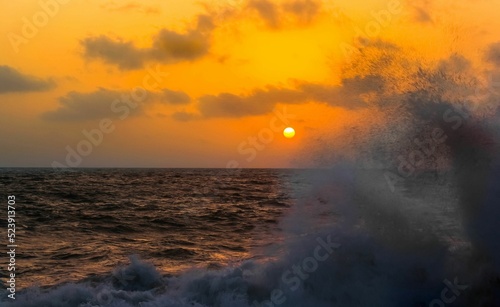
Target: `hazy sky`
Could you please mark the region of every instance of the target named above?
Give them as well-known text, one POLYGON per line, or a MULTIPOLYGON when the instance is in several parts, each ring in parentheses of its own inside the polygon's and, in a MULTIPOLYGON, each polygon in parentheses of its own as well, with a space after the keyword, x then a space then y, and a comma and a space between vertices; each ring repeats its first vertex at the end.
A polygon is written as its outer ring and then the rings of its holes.
POLYGON ((353 51, 365 44, 400 47, 427 61, 439 61, 457 53, 478 64, 490 55, 490 62, 500 61, 494 48, 500 29, 498 17, 499 1, 364 0, 338 1, 288 0, 282 1, 252 0, 172 1, 26 0, 22 1, 4 1, 0 15, 2 21, 0 57, 0 124, 0 166, 34 166, 49 167, 53 165, 74 166, 189 167, 226 167, 228 163, 245 167, 293 167, 302 159, 307 159, 306 150, 322 141, 320 137, 340 135, 355 124, 387 120, 376 116, 369 107, 370 96, 382 86, 368 74, 349 75, 344 68, 360 58, 353 51), (281 132, 285 126, 293 126, 298 134, 292 139, 285 139, 281 132))

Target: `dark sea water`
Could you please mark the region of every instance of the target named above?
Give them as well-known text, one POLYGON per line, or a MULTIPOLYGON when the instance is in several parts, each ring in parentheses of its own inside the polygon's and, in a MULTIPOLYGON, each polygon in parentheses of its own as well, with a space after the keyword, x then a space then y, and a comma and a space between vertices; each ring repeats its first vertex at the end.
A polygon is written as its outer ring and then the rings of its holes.
POLYGON ((19 251, 19 286, 24 287, 35 284, 50 285, 111 271, 118 263, 126 261, 128 256, 134 254, 151 261, 165 272, 173 272, 198 264, 219 267, 233 261, 254 257, 248 251, 273 239, 269 235, 277 230, 277 224, 280 217, 291 204, 286 184, 291 172, 284 170, 246 170, 239 174, 229 174, 223 170, 195 169, 90 169, 67 172, 56 172, 44 169, 14 169, 3 171, 0 177, 4 190, 16 196, 19 251))
MULTIPOLYGON (((7 270, 2 270, 1 306, 282 306, 442 306, 441 294, 449 282, 465 285, 447 306, 498 306, 498 246, 493 230, 470 225, 483 221, 490 224, 497 211, 478 213, 471 219, 465 218, 460 191, 463 187, 455 174, 440 174, 441 178, 423 173, 398 184, 396 191, 389 189, 382 171, 360 170, 350 164, 323 170, 248 169, 235 172, 213 169, 85 169, 62 171, 43 169, 1 169, 0 184, 2 195, 16 195, 16 300, 7 299, 7 270)), ((494 184, 483 197, 477 198, 487 210, 500 199, 494 184)), ((492 171, 485 182, 498 183, 499 173, 492 171)), ((6 219, 2 218, 0 225, 6 242, 6 219)), ((6 267, 8 259, 5 255, 1 266, 6 267)))

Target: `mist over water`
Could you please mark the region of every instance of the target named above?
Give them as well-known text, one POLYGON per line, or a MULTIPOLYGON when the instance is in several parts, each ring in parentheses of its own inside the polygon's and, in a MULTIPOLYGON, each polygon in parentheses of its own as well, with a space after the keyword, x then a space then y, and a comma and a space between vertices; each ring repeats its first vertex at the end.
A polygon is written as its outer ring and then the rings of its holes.
POLYGON ((341 145, 336 137, 311 144, 312 152, 302 156, 316 169, 300 170, 245 170, 241 173, 220 175, 209 170, 155 171, 103 170, 48 173, 44 171, 18 170, 3 172, 0 182, 11 189, 17 185, 20 195, 32 190, 23 212, 26 221, 21 238, 26 272, 18 277, 41 285, 26 284, 14 302, 0 301, 6 306, 329 306, 500 306, 500 251, 496 221, 500 218, 499 124, 498 95, 484 82, 486 70, 479 70, 463 56, 456 54, 435 63, 424 63, 408 56, 398 47, 386 42, 372 42, 343 69, 344 84, 367 104, 374 118, 355 127, 359 132, 355 137, 346 131, 341 145), (141 257, 131 257, 128 264, 118 265, 132 250, 141 257), (68 245, 58 246, 59 238, 67 238, 68 245))

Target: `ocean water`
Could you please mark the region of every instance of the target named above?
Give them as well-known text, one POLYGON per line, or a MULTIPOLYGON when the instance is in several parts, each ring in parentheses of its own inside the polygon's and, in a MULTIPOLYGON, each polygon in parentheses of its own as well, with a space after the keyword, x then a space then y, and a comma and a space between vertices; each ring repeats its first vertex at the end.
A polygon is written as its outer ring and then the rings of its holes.
MULTIPOLYGON (((366 170, 345 161, 329 168, 312 170, 248 169, 239 172, 213 169, 84 169, 64 171, 45 169, 1 169, 0 186, 3 192, 16 196, 16 285, 16 300, 8 299, 7 270, 2 270, 1 306, 267 306, 499 306, 499 250, 496 227, 498 212, 500 173, 493 168, 476 174, 477 167, 441 173, 420 172, 391 189, 382 170, 366 170), (469 179, 486 187, 480 194, 469 179), (476 202, 472 214, 468 204, 471 198, 476 202)), ((7 266, 8 257, 2 257, 2 266, 7 266)), ((1 227, 6 230, 6 219, 1 219, 1 227)))
POLYGON ((291 204, 284 182, 291 171, 265 170, 246 170, 237 175, 228 175, 224 170, 190 169, 91 169, 68 172, 60 172, 44 169, 12 169, 2 171, 0 178, 3 189, 17 197, 17 240, 19 244, 19 286, 24 287, 35 284, 51 285, 70 280, 78 280, 93 274, 105 274, 133 254, 152 261, 166 272, 173 272, 198 264, 217 267, 235 260, 249 258, 251 249, 272 239, 266 235, 276 231, 279 218, 291 204))

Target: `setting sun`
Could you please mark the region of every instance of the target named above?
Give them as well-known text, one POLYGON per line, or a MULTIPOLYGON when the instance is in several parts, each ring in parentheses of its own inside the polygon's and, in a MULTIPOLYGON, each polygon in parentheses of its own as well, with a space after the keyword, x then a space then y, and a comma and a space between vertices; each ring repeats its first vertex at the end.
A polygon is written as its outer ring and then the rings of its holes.
POLYGON ((288 127, 284 129, 283 134, 286 138, 293 138, 295 135, 295 131, 292 127, 288 127))

